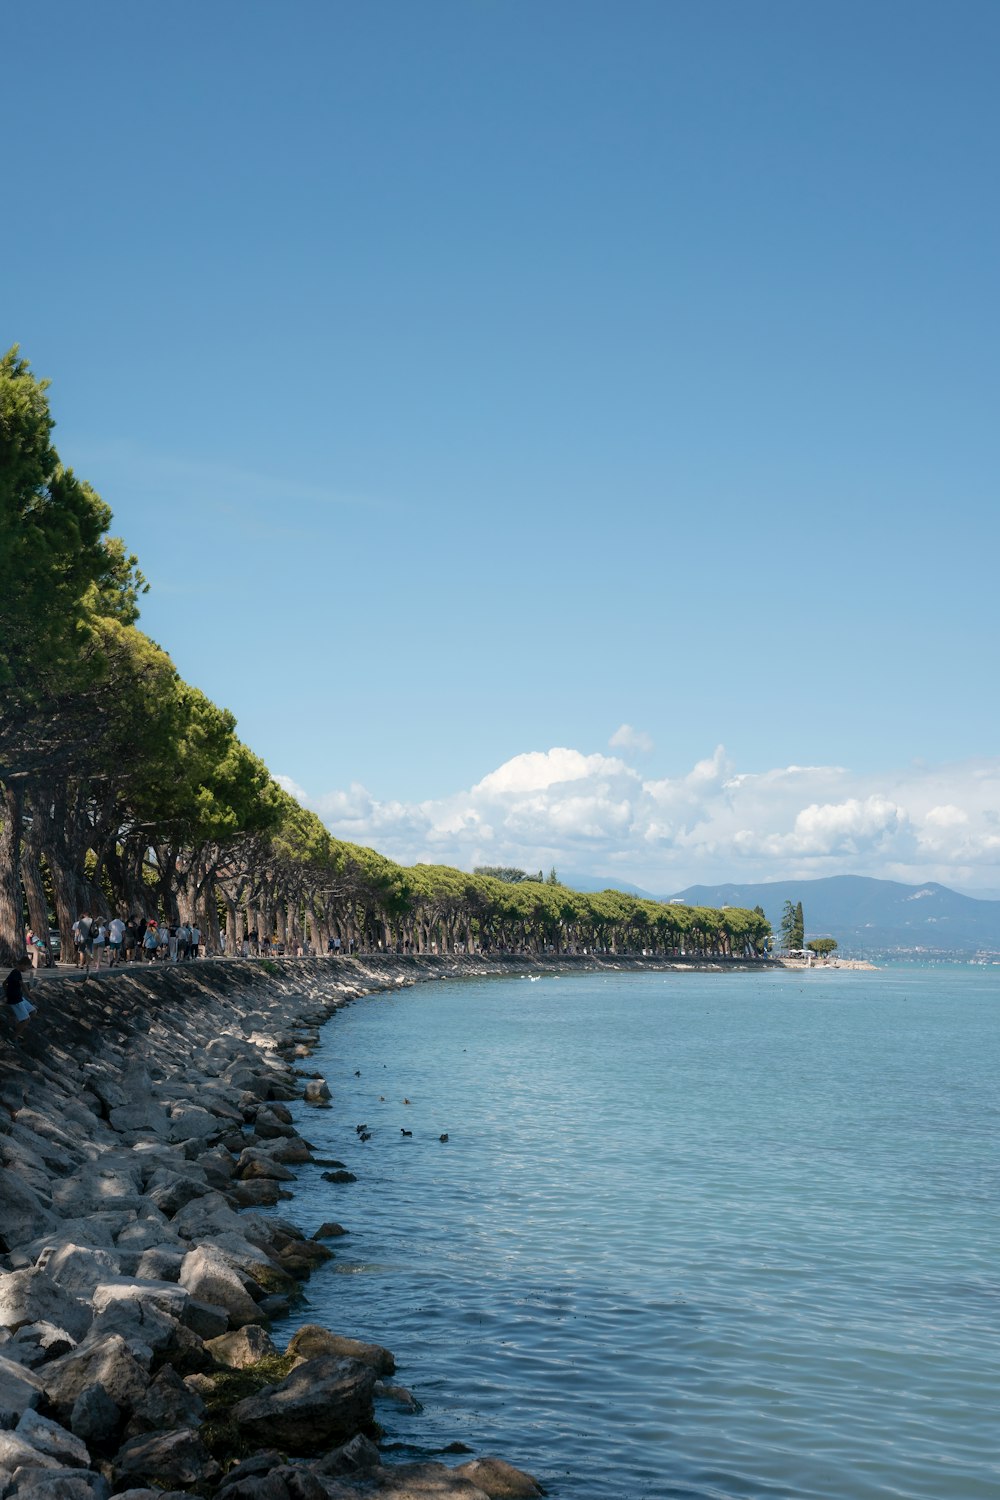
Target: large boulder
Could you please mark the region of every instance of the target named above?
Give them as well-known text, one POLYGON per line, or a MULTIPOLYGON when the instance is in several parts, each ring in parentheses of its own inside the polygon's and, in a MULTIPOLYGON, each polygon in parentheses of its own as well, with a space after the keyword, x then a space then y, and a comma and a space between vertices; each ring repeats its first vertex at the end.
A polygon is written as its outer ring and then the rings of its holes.
POLYGON ((284 1380, 237 1404, 231 1414, 242 1434, 251 1441, 267 1441, 278 1444, 284 1451, 298 1455, 318 1453, 332 1445, 342 1443, 372 1425, 375 1372, 368 1366, 354 1359, 325 1355, 309 1360, 299 1366, 284 1380))
POLYGON ((64 1329, 75 1339, 83 1338, 92 1320, 92 1311, 88 1303, 58 1285, 41 1271, 32 1268, 14 1271, 0 1278, 0 1327, 14 1331, 26 1325, 43 1321, 52 1323, 64 1329))
POLYGON ((325 1486, 328 1500, 357 1500, 360 1495, 386 1500, 489 1500, 487 1494, 465 1475, 441 1463, 425 1462, 380 1467, 364 1472, 359 1486, 351 1479, 326 1479, 325 1486))
POLYGON ((91 1297, 98 1283, 118 1276, 120 1269, 120 1259, 110 1250, 78 1245, 74 1243, 62 1243, 50 1252, 42 1255, 37 1264, 59 1285, 78 1296, 85 1298, 91 1297))
POLYGON ((5 1483, 16 1470, 23 1468, 44 1468, 53 1469, 62 1467, 61 1461, 45 1453, 34 1445, 28 1437, 13 1431, 0 1430, 0 1484, 5 1483))
POLYGON ((253 1298, 246 1290, 238 1274, 216 1253, 200 1245, 186 1255, 181 1268, 180 1283, 195 1299, 225 1308, 231 1325, 235 1328, 251 1323, 261 1323, 267 1320, 253 1298))
POLYGON ((135 1356, 122 1336, 112 1335, 87 1348, 75 1351, 45 1367, 43 1373, 45 1394, 59 1419, 70 1416, 77 1398, 90 1386, 100 1384, 121 1412, 129 1414, 144 1396, 148 1381, 147 1364, 135 1356))
POLYGON ((545 1492, 531 1475, 498 1458, 484 1457, 458 1466, 453 1472, 469 1479, 475 1484, 492 1500, 534 1500, 545 1492))
POLYGON ((184 1487, 209 1484, 221 1475, 221 1466, 213 1459, 197 1434, 186 1427, 177 1430, 145 1434, 129 1440, 119 1451, 114 1462, 115 1483, 118 1488, 126 1488, 129 1481, 150 1480, 156 1488, 184 1487))
POLYGON ((72 1433, 82 1439, 92 1451, 105 1453, 117 1446, 117 1440, 123 1421, 122 1412, 99 1382, 85 1388, 76 1399, 70 1411, 69 1426, 72 1433))
POLYGON ((7 1500, 108 1500, 111 1488, 102 1474, 93 1471, 70 1468, 42 1469, 24 1469, 16 1470, 11 1484, 5 1492, 7 1500))
POLYGON ((38 1406, 43 1389, 43 1382, 40 1376, 13 1360, 0 1355, 0 1430, 14 1427, 18 1419, 28 1410, 38 1406))
POLYGON ((396 1368, 394 1357, 390 1351, 379 1345, 367 1343, 333 1333, 319 1325, 306 1324, 299 1328, 288 1342, 286 1353, 302 1360, 312 1360, 322 1355, 329 1355, 356 1360, 368 1366, 379 1376, 393 1374, 396 1368))
POLYGON ((219 1118, 199 1104, 183 1102, 172 1106, 170 1111, 167 1135, 168 1140, 173 1143, 179 1143, 194 1139, 207 1143, 222 1133, 223 1125, 219 1118))
POLYGON ((262 1358, 275 1355, 279 1352, 268 1334, 260 1326, 248 1325, 206 1341, 205 1348, 217 1363, 233 1369, 243 1369, 258 1363, 262 1358))
POLYGON ((159 1373, 149 1387, 144 1397, 135 1408, 126 1435, 131 1438, 144 1433, 198 1427, 205 1413, 205 1404, 197 1393, 189 1388, 173 1368, 166 1366, 159 1373))
POLYGON ((15 1431, 38 1450, 67 1467, 90 1468, 90 1455, 85 1443, 62 1426, 47 1418, 40 1416, 32 1409, 24 1411, 18 1422, 15 1431))
POLYGON ((56 1229, 58 1218, 40 1196, 11 1171, 0 1167, 0 1201, 3 1205, 3 1214, 0 1223, 0 1251, 6 1253, 56 1229))

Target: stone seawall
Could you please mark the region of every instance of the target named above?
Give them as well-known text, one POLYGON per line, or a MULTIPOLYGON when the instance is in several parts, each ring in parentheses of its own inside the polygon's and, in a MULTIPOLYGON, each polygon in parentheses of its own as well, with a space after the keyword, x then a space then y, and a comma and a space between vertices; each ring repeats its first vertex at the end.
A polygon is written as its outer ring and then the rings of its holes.
POLYGON ((534 1480, 498 1459, 480 1458, 457 1464, 384 1465, 377 1448, 379 1403, 413 1398, 393 1381, 392 1353, 309 1324, 279 1350, 267 1334, 271 1321, 284 1315, 343 1227, 257 1212, 293 1198, 296 1166, 316 1159, 285 1106, 296 1098, 325 1107, 330 1093, 306 1065, 322 1025, 345 1003, 364 994, 437 979, 558 971, 759 968, 761 962, 660 960, 622 957, 377 956, 333 959, 222 960, 103 969, 88 978, 67 969, 32 976, 37 1012, 18 1047, 7 1015, 0 1023, 0 1500, 106 1500, 111 1493, 160 1500, 165 1492, 238 1500, 351 1500, 376 1493, 390 1500, 465 1500, 538 1495, 534 1480))
POLYGON ((256 1211, 293 1197, 296 1165, 315 1159, 285 1105, 300 1096, 323 1107, 330 1094, 305 1066, 323 1023, 344 1003, 365 993, 431 979, 503 971, 489 960, 385 957, 369 959, 241 960, 127 967, 85 979, 70 972, 36 976, 32 997, 38 1008, 18 1048, 5 1015, 0 1036, 0 1500, 162 1500, 164 1493, 242 1500, 352 1500, 363 1495, 474 1500, 541 1493, 532 1478, 498 1459, 476 1458, 457 1464, 383 1465, 377 1446, 379 1402, 411 1399, 393 1380, 392 1353, 308 1324, 281 1350, 269 1338, 270 1321, 284 1315, 342 1227, 256 1211))

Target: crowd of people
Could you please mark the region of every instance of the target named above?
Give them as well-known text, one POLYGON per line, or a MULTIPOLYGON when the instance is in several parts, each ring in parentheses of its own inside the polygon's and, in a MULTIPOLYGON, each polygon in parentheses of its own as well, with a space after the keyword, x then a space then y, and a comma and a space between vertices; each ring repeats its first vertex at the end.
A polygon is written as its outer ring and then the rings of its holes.
MULTIPOLYGON (((72 960, 77 968, 84 970, 138 962, 184 962, 209 955, 198 923, 172 923, 156 918, 114 916, 110 918, 83 912, 72 925, 74 949, 72 960)), ((288 946, 276 936, 270 937, 251 929, 234 948, 229 946, 225 932, 221 934, 219 956, 264 957, 289 955, 309 958, 318 951, 308 938, 288 946)), ((28 927, 25 931, 26 967, 39 968, 54 963, 58 949, 28 927)), ((327 953, 336 956, 357 951, 355 942, 343 943, 338 936, 327 941, 327 953)))
POLYGON ((201 956, 202 934, 197 923, 170 924, 155 918, 114 916, 110 918, 97 917, 85 912, 73 924, 76 967, 86 970, 106 964, 109 968, 123 963, 160 961, 185 962, 201 956))

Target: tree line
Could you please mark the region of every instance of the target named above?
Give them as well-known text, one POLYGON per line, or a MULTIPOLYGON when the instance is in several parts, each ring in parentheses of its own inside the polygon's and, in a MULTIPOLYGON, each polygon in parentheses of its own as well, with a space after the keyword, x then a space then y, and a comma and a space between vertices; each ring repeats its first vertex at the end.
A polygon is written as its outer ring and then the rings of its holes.
POLYGON ((23 951, 26 924, 46 940, 54 917, 64 953, 72 951, 72 923, 80 913, 159 916, 171 923, 198 922, 208 951, 236 951, 248 931, 268 934, 292 949, 307 938, 322 952, 333 938, 360 951, 643 951, 665 954, 753 956, 764 952, 771 928, 761 911, 699 908, 640 899, 612 890, 589 894, 572 891, 551 876, 510 880, 500 868, 470 874, 439 865, 401 866, 371 849, 339 840, 274 781, 265 765, 237 736, 235 718, 181 678, 168 655, 137 627, 140 600, 147 587, 136 557, 110 532, 111 510, 87 483, 62 464, 54 445, 47 389, 15 347, 0 360, 0 792, 0 961, 11 965, 23 951))

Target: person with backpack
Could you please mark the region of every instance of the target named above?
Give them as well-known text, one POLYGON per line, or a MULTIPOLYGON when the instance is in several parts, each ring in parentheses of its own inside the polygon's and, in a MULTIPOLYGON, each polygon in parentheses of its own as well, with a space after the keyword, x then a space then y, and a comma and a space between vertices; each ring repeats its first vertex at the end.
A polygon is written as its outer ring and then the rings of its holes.
POLYGON ((23 974, 31 969, 31 958, 24 954, 19 960, 17 965, 7 976, 4 982, 4 989, 6 1001, 15 1025, 15 1045, 22 1034, 36 1008, 31 1003, 27 997, 28 989, 24 982, 23 974))
POLYGON ((78 966, 88 972, 93 952, 93 944, 96 925, 88 913, 82 913, 75 925, 78 959, 78 966))

